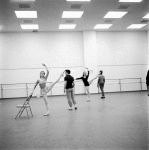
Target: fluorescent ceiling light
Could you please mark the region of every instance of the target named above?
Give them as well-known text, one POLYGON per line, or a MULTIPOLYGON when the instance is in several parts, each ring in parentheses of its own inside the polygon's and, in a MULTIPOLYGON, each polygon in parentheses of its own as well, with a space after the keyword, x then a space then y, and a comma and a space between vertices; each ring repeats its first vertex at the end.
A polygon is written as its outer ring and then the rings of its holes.
POLYGON ((142 18, 149 18, 149 12, 147 15, 142 18))
POLYGON ((141 2, 143 0, 119 0, 119 2, 141 2))
POLYGON ((92 0, 65 0, 68 1, 79 2, 83 2, 81 1, 85 2, 84 1, 87 2, 92 0))
POLYGON ((37 0, 9 0, 12 2, 35 2, 37 0))
POLYGON ((38 24, 28 24, 30 25, 25 24, 21 24, 21 28, 24 29, 39 29, 38 24))
POLYGON ((18 19, 19 18, 37 18, 37 11, 15 11, 15 13, 18 19))
POLYGON ((62 18, 81 18, 82 14, 83 16, 84 11, 63 11, 62 18))
POLYGON ((121 12, 115 11, 117 12, 113 11, 111 11, 107 13, 104 17, 105 18, 121 18, 128 12, 121 12))
POLYGON ((93 28, 96 29, 107 29, 111 27, 113 25, 111 24, 98 24, 93 28))
POLYGON ((59 29, 74 29, 76 26, 76 24, 60 24, 59 27, 59 29))
POLYGON ((147 25, 148 24, 133 24, 128 27, 126 28, 129 29, 139 29, 147 25))

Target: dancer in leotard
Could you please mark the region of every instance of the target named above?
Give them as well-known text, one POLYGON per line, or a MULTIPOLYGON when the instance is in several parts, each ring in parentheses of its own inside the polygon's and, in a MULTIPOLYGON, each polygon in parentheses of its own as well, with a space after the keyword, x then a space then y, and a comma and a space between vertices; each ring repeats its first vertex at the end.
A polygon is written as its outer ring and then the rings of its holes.
POLYGON ((37 80, 35 85, 31 94, 33 94, 34 91, 37 85, 39 84, 41 91, 41 95, 42 93, 45 103, 47 112, 48 113, 44 114, 44 116, 48 116, 49 114, 49 109, 47 101, 47 94, 53 87, 60 79, 63 75, 63 72, 56 81, 52 83, 48 86, 46 86, 47 79, 49 75, 49 71, 45 64, 41 64, 46 68, 47 72, 46 76, 44 71, 41 71, 40 74, 40 79, 37 80))
POLYGON ((87 74, 85 70, 83 73, 83 76, 79 78, 76 78, 76 80, 82 79, 83 82, 85 87, 85 92, 87 92, 88 98, 87 102, 91 101, 90 100, 90 94, 89 87, 94 80, 98 77, 98 75, 94 78, 92 80, 88 81, 89 76, 89 72, 88 68, 86 68, 87 70, 87 74))

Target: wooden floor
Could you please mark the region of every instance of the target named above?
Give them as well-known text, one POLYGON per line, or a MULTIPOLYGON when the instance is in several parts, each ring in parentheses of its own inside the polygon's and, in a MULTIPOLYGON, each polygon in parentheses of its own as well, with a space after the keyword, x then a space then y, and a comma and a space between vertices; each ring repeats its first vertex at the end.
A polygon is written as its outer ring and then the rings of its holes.
POLYGON ((146 92, 127 92, 123 93, 106 93, 106 99, 102 100, 99 94, 95 94, 91 95, 91 101, 86 103, 86 95, 76 95, 76 99, 78 107, 78 109, 76 110, 69 111, 66 96, 60 96, 48 97, 48 102, 50 109, 50 116, 43 116, 46 111, 44 102, 42 98, 32 98, 30 102, 32 109, 33 113, 33 117, 28 120, 25 110, 21 118, 15 120, 15 116, 16 116, 19 110, 15 105, 22 104, 25 100, 24 98, 20 99, 10 99, 0 100, 0 150, 34 150, 69 149, 69 150, 73 149, 80 150, 86 149, 95 150, 148 150, 148 97, 146 92))

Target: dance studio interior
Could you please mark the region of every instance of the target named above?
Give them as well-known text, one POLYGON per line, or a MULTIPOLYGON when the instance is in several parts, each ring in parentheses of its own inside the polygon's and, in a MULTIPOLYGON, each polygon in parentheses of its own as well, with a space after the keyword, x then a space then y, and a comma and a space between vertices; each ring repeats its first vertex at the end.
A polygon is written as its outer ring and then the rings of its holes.
POLYGON ((149 134, 148 123, 149 115, 148 110, 149 92, 147 82, 147 75, 149 68, 149 0, 0 0, 0 150, 147 150, 149 145, 148 132, 149 134), (104 91, 104 98, 102 97, 103 93, 99 82, 102 75, 105 79, 102 87, 104 91), (68 75, 72 80, 71 87, 68 87, 68 75), (87 85, 84 84, 84 78, 86 79, 87 85), (69 93, 74 94, 68 98, 69 93), (76 104, 74 105, 73 99, 75 99, 76 104), (92 79, 92 83, 88 82, 92 79), (73 90, 70 93, 69 89, 73 90))

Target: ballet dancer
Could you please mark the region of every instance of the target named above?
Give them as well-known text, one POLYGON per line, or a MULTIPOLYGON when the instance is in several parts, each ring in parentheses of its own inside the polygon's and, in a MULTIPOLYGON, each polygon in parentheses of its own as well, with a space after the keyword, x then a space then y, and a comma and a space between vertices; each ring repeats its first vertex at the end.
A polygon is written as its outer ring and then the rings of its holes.
POLYGON ((89 87, 91 84, 99 75, 98 75, 94 78, 92 80, 88 81, 89 76, 89 72, 88 68, 86 68, 87 70, 87 74, 85 70, 83 73, 83 76, 79 78, 76 78, 76 80, 82 79, 83 82, 85 87, 85 92, 87 92, 88 98, 87 102, 91 101, 90 100, 90 94, 89 87))
POLYGON ((47 79, 49 75, 49 71, 45 64, 41 64, 46 68, 47 73, 46 76, 44 71, 42 71, 40 73, 40 79, 37 80, 35 85, 31 94, 33 94, 34 91, 37 85, 39 84, 41 91, 41 95, 42 93, 43 97, 46 107, 47 112, 48 113, 44 114, 44 116, 48 116, 49 114, 49 109, 47 99, 47 94, 53 87, 60 79, 63 75, 63 72, 58 79, 54 82, 52 83, 48 86, 46 86, 47 79))
POLYGON ((146 82, 148 95, 149 97, 149 70, 148 70, 146 78, 146 82))
POLYGON ((101 69, 100 72, 98 79, 97 86, 99 89, 99 86, 102 93, 102 97, 100 98, 104 99, 105 97, 104 90, 105 78, 103 74, 103 71, 101 69))
POLYGON ((72 110, 73 109, 72 106, 72 102, 74 105, 75 109, 77 109, 76 101, 75 101, 74 86, 75 86, 74 82, 74 78, 70 75, 71 71, 69 70, 65 70, 65 75, 66 75, 64 79, 64 94, 65 92, 68 100, 69 107, 68 110, 72 110))

